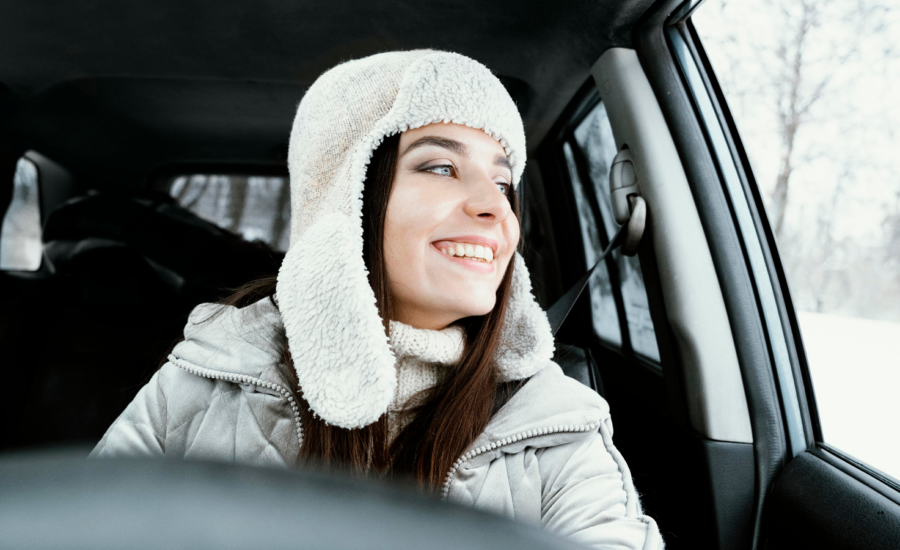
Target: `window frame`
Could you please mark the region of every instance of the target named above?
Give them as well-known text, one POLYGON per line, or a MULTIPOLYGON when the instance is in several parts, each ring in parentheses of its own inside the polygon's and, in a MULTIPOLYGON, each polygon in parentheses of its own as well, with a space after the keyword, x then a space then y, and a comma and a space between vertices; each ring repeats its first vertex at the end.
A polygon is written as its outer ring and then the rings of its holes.
MULTIPOLYGON (((591 266, 587 264, 583 234, 579 219, 574 189, 563 147, 563 143, 568 143, 576 160, 576 167, 598 228, 601 244, 605 248, 610 238, 603 223, 604 218, 593 186, 585 183, 591 181, 587 161, 574 135, 576 129, 603 100, 593 78, 589 77, 572 99, 538 147, 537 156, 546 188, 554 188, 559 193, 548 193, 548 206, 553 220, 563 285, 568 290, 591 266), (546 182, 559 182, 558 186, 548 186, 546 182)), ((612 253, 604 259, 609 275, 622 341, 620 346, 602 339, 594 329, 590 299, 582 296, 569 314, 569 320, 561 331, 563 337, 586 343, 594 350, 600 348, 619 357, 627 363, 641 368, 659 377, 663 376, 663 365, 674 359, 674 355, 664 350, 670 350, 665 334, 668 329, 660 291, 656 267, 649 239, 644 239, 639 256, 653 326, 660 357, 659 363, 633 350, 627 318, 619 268, 612 253)))

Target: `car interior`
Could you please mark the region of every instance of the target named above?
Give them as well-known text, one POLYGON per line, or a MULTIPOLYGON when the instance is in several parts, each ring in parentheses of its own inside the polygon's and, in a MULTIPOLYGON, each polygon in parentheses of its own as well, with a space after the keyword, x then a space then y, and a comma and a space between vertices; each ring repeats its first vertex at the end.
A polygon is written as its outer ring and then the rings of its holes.
POLYGON ((610 404, 617 446, 627 461, 646 512, 656 519, 668 548, 892 547, 900 531, 900 490, 820 449, 816 415, 797 326, 775 246, 736 130, 690 19, 695 0, 578 0, 563 7, 534 2, 452 0, 428 6, 405 2, 286 2, 234 3, 166 0, 142 5, 12 0, 0 11, 0 126, 0 213, 13 210, 15 168, 26 161, 36 168, 42 257, 36 269, 1 269, 0 347, 5 380, 0 457, 34 449, 90 448, 160 365, 196 304, 219 300, 243 283, 277 273, 285 246, 214 218, 176 192, 191 178, 224 175, 226 183, 261 178, 280 185, 266 218, 283 225, 288 137, 297 103, 317 76, 339 62, 388 50, 430 48, 460 52, 479 60, 501 78, 522 113, 530 155, 521 187, 524 254, 541 307, 549 308, 595 263, 624 218, 610 190, 610 169, 623 150, 649 214, 636 256, 615 251, 604 259, 557 335, 557 360, 567 374, 600 393, 610 404))

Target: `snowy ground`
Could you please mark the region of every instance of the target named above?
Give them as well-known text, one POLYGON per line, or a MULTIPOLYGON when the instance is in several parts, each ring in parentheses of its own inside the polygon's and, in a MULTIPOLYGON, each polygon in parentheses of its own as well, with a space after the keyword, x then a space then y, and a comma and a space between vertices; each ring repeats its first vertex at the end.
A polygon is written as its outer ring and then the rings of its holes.
POLYGON ((807 312, 799 312, 799 321, 809 363, 824 439, 828 443, 900 480, 900 349, 900 323, 893 323, 807 312))

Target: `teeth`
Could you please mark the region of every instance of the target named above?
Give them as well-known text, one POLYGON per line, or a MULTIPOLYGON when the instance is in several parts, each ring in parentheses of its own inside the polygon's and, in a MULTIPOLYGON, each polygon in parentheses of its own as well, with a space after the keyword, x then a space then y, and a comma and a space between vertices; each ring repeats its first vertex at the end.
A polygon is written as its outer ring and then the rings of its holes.
POLYGON ((489 247, 481 245, 476 245, 465 243, 449 243, 440 248, 441 252, 452 257, 463 257, 480 260, 489 263, 493 260, 493 250, 489 247))

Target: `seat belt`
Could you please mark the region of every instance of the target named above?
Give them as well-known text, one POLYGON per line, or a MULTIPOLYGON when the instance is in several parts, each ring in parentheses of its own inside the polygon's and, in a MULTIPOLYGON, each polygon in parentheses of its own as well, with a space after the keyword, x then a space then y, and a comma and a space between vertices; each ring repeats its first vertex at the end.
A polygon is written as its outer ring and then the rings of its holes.
POLYGON ((610 182, 616 220, 622 224, 592 267, 560 298, 546 311, 551 328, 551 332, 555 336, 597 269, 611 251, 620 246, 622 255, 635 256, 645 229, 647 209, 644 199, 639 195, 628 149, 623 149, 614 159, 611 167, 610 182))

